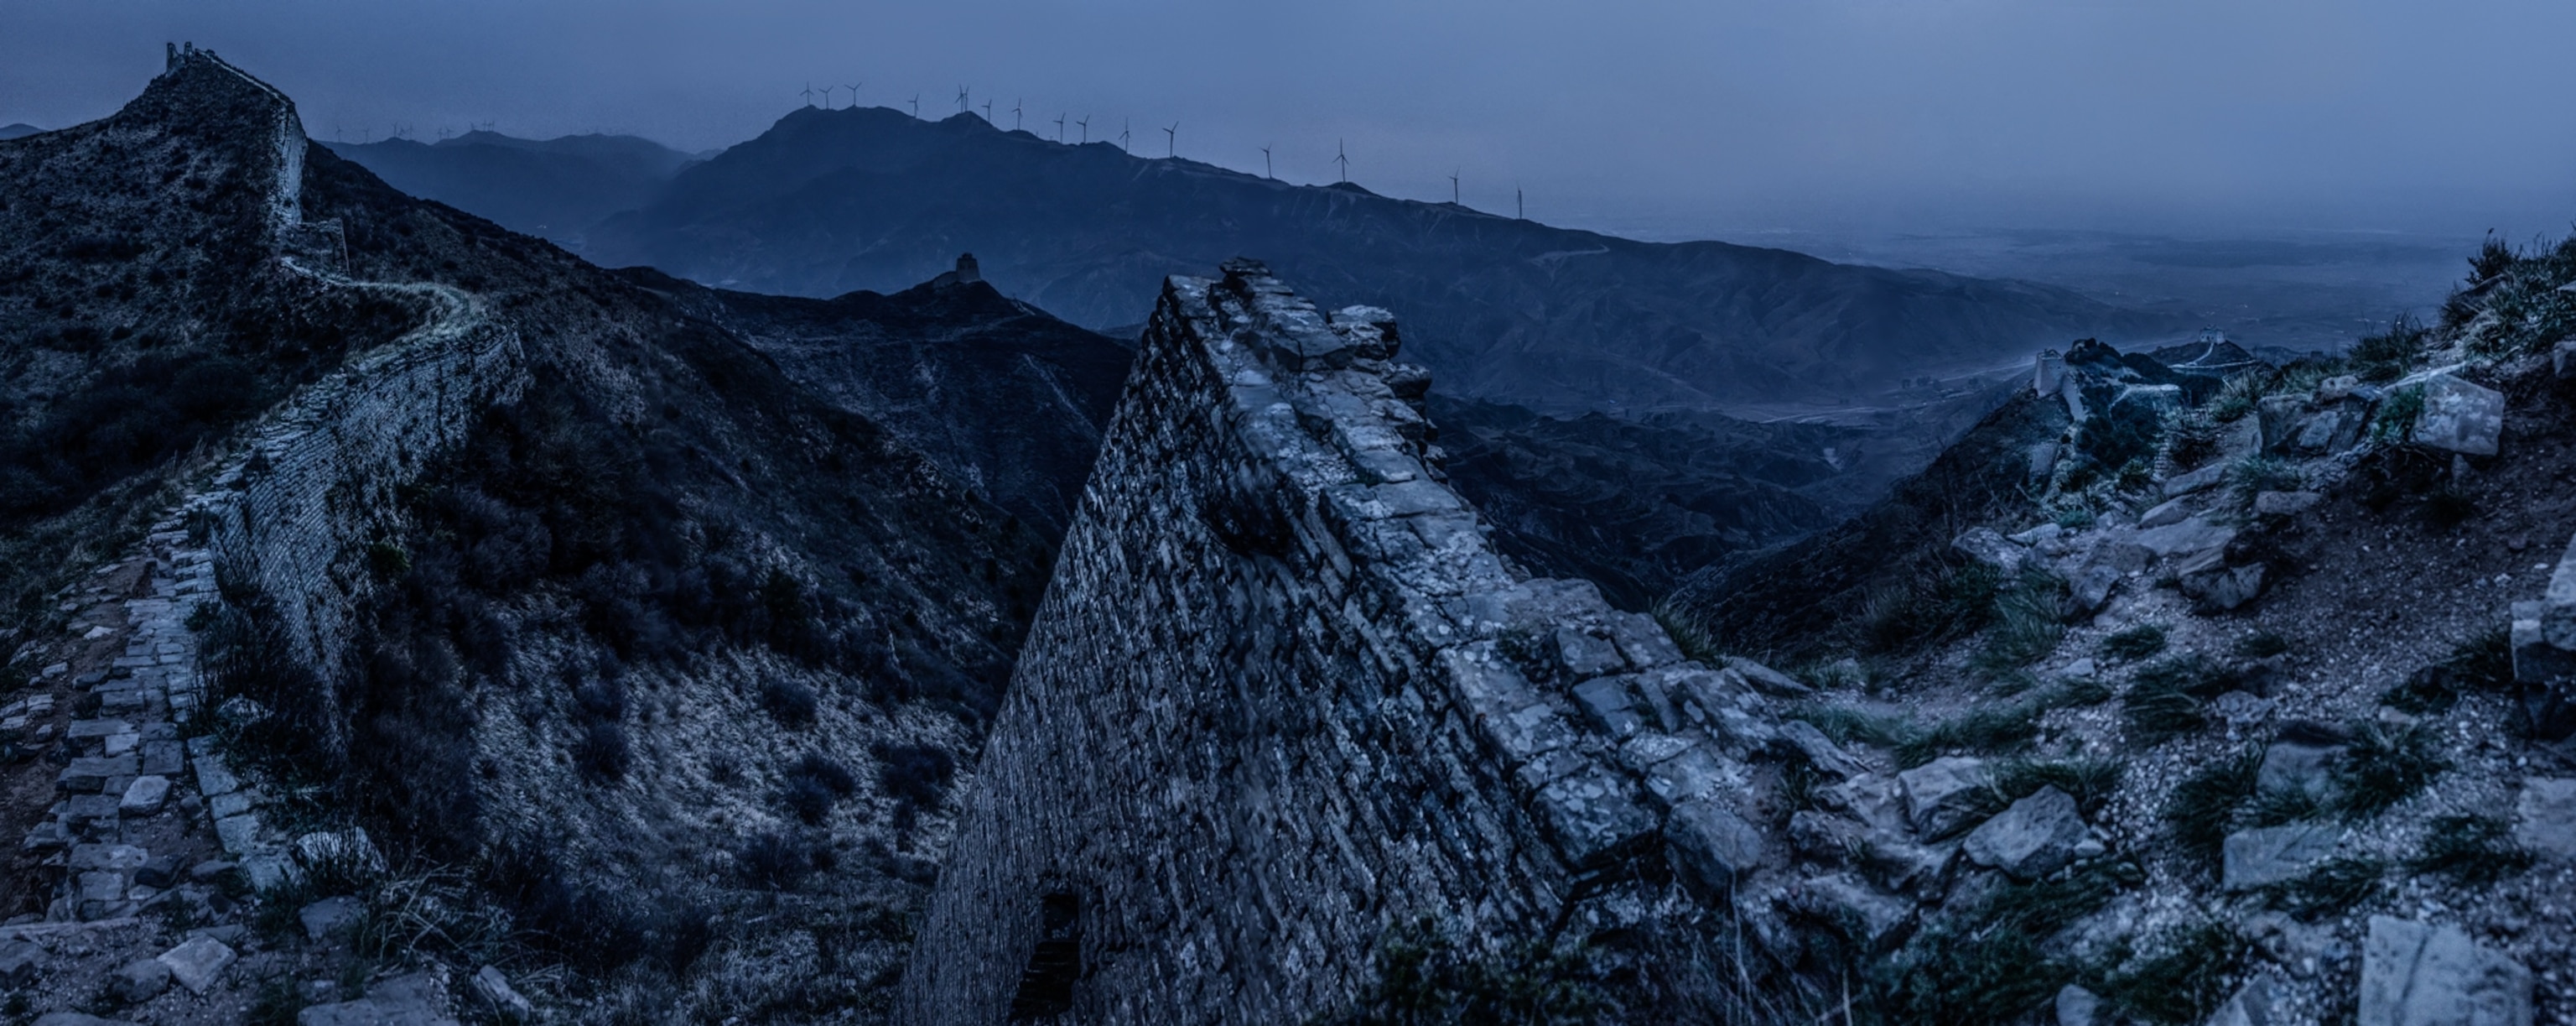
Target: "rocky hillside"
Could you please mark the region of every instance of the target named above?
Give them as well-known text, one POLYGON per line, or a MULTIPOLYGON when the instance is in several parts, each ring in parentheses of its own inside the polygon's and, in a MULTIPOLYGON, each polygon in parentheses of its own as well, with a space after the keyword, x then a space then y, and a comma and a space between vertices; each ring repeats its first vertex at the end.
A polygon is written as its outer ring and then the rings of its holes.
POLYGON ((2576 774, 2567 619, 2576 587, 2576 510, 2551 488, 2576 470, 2576 344, 2564 340, 2576 246, 2531 255, 2491 249, 2437 327, 2397 323, 2336 360, 2274 368, 2180 357, 2176 365, 2090 343, 2040 359, 2030 392, 1998 412, 1887 505, 1803 544, 1694 583, 1664 613, 1712 646, 1770 652, 1802 668, 1812 692, 1789 711, 1824 739, 1777 787, 1787 851, 1772 881, 1739 893, 1737 906, 1769 965, 1828 1001, 1842 985, 1889 1022, 2526 1024, 2576 1016, 2576 774))
POLYGON ((721 287, 815 296, 906 287, 944 269, 957 251, 974 251, 994 284, 1074 322, 1099 329, 1142 323, 1160 280, 1251 252, 1327 304, 1366 302, 1405 313, 1410 346, 1451 392, 1554 411, 1617 410, 1863 394, 1934 366, 1983 365, 2088 333, 2125 337, 2173 328, 2036 284, 1832 264, 1794 253, 1716 243, 1652 244, 1557 228, 1457 206, 1389 199, 1354 185, 1295 186, 1184 159, 1144 160, 1106 143, 1066 145, 996 128, 969 114, 929 123, 882 108, 796 111, 760 136, 682 173, 654 203, 598 226, 586 253, 605 264, 642 264, 721 287))
POLYGON ((906 944, 905 925, 948 830, 947 795, 969 764, 1044 579, 1049 546, 885 427, 799 385, 747 339, 659 291, 450 208, 408 197, 304 138, 286 98, 205 52, 172 53, 171 69, 111 119, 0 145, 0 357, 10 361, 8 477, 14 640, 0 809, 19 845, 0 900, 0 979, 13 1015, 65 1010, 162 1023, 413 1021, 510 1016, 523 998, 571 1021, 872 1021, 906 944))
POLYGON ((444 202, 486 218, 517 232, 543 237, 580 253, 587 229, 614 213, 642 207, 694 157, 638 137, 591 134, 530 141, 479 129, 429 144, 399 138, 369 143, 331 143, 329 148, 408 194, 444 202))

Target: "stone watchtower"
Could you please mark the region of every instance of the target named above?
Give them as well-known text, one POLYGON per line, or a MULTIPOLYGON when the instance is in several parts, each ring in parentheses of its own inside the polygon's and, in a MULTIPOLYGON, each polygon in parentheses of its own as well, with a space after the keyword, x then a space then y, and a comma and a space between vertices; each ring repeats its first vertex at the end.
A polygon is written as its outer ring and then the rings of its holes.
POLYGON ((941 289, 953 286, 981 282, 980 268, 972 253, 962 253, 957 259, 955 269, 940 274, 931 281, 932 288, 941 289))

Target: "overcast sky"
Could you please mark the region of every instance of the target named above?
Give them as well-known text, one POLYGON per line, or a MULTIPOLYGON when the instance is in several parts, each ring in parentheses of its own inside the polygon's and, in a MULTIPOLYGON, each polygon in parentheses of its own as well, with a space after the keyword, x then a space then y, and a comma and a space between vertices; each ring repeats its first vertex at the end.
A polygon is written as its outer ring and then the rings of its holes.
POLYGON ((859 102, 953 113, 961 84, 1007 128, 1015 101, 1046 134, 1061 111, 1112 137, 1128 122, 1138 152, 1163 152, 1162 126, 1178 120, 1181 155, 1257 171, 1268 142, 1282 177, 1329 182, 1336 139, 1347 141, 1353 178, 1386 193, 1446 200, 1455 169, 1469 204, 1508 211, 1517 184, 1542 220, 1719 231, 1771 228, 2100 227, 2259 232, 2285 228, 2564 232, 2576 213, 2576 5, 2560 0, 1668 0, 1409 2, 1405 0, 1090 0, 668 2, 664 0, 0 0, 0 119, 53 127, 106 115, 159 69, 164 39, 207 45, 295 96, 315 137, 381 135, 398 123, 426 139, 485 120, 514 135, 627 131, 695 150, 747 139, 798 102, 804 86, 863 82, 859 102))

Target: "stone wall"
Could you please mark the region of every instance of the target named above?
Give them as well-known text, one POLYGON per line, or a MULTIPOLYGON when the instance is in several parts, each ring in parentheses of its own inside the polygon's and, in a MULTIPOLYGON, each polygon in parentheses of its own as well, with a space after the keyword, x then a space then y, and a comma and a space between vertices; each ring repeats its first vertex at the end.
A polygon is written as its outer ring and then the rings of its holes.
POLYGON ((462 439, 492 404, 513 399, 526 378, 518 337, 509 327, 483 319, 469 300, 442 290, 343 283, 342 288, 396 288, 427 293, 437 311, 428 325, 314 383, 255 427, 249 444, 188 502, 192 530, 206 531, 221 570, 270 597, 299 655, 325 682, 340 679, 342 652, 371 579, 369 546, 393 533, 383 517, 397 506, 394 490, 415 478, 433 456, 462 439))
POLYGON ((221 572, 269 597, 302 661, 326 682, 341 679, 342 653, 371 580, 369 547, 389 535, 395 489, 415 478, 430 458, 463 438, 489 406, 515 397, 526 376, 516 331, 486 316, 478 298, 438 284, 365 282, 347 279, 338 222, 306 223, 301 216, 301 190, 307 139, 290 99, 205 49, 172 47, 164 79, 202 94, 241 96, 273 139, 273 174, 266 174, 271 249, 282 267, 318 290, 356 289, 398 294, 428 314, 422 325, 390 344, 360 354, 251 426, 249 440, 221 465, 206 488, 187 497, 184 510, 192 534, 202 534, 221 572))
POLYGON ((1689 664, 1651 618, 1610 610, 1588 583, 1524 579, 1491 552, 1475 514, 1440 481, 1431 429, 1416 409, 1427 376, 1395 362, 1396 327, 1384 311, 1356 307, 1324 315, 1249 262, 1232 262, 1221 281, 1174 278, 1166 286, 997 723, 903 985, 901 1022, 981 1025, 1015 1018, 1097 1022, 1296 1022, 1345 1004, 1371 978, 1377 945, 1390 929, 1423 917, 1470 938, 1611 930, 1647 914, 1633 881, 1671 854, 1689 879, 1720 888, 1764 846, 1735 808, 1747 788, 1743 756, 1772 739, 1744 677, 1689 664))

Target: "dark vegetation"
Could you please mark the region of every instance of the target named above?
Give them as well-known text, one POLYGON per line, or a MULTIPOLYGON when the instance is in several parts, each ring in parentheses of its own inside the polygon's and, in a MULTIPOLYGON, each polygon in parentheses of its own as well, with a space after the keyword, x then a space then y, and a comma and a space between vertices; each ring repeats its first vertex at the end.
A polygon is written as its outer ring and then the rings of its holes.
POLYGON ((2125 629, 2105 637, 2101 644, 2102 653, 2111 658, 2126 661, 2145 659, 2163 651, 2166 645, 2166 631, 2160 624, 2148 623, 2125 629))
POLYGON ((1903 948, 1876 966, 1868 980, 1870 1001, 1889 1021, 1944 1026, 1970 1026, 2023 1020, 2046 1005, 2059 989, 2083 976, 2087 966, 2042 952, 2042 941, 2107 904, 2120 889, 2143 878, 2134 865, 2114 862, 2092 864, 2051 880, 2009 883, 1973 906, 1936 919, 1903 948))
POLYGON ((1346 1012, 1317 1020, 1318 1026, 1567 1026, 1616 1020, 1615 985, 1589 952, 1579 948, 1560 950, 1536 940, 1510 940, 1484 951, 1460 946, 1427 922, 1400 928, 1381 942, 1376 959, 1376 976, 1346 1012))
POLYGON ((1563 420, 1505 404, 1465 400, 1435 393, 1428 400, 1452 484, 1494 529, 1497 549, 1542 576, 1589 578, 1601 586, 1605 598, 1622 609, 1645 610, 1688 574, 1735 555, 1789 541, 1830 523, 1846 510, 1811 495, 1819 484, 1853 473, 1822 458, 1828 447, 1851 453, 1866 445, 1859 430, 1821 425, 1753 423, 1715 415, 1672 415, 1633 420, 1594 414, 1563 420))
POLYGON ((2003 582, 1991 572, 1972 567, 1950 550, 1950 541, 1970 526, 2003 521, 2024 507, 2029 444, 2055 436, 2066 425, 2063 407, 2022 393, 1991 413, 1922 472, 1895 485, 1887 499, 1843 524, 1783 548, 1695 575, 1676 591, 1666 615, 1697 627, 1721 647, 1776 663, 1801 663, 1857 650, 1898 652, 1965 636, 1987 625, 2003 582))
POLYGON ((2404 863, 2411 873, 2445 876, 2456 886, 2486 886, 2530 867, 2535 857, 2511 840, 2511 824, 2498 817, 2457 815, 2436 818, 2431 824, 2420 853, 2404 863))

